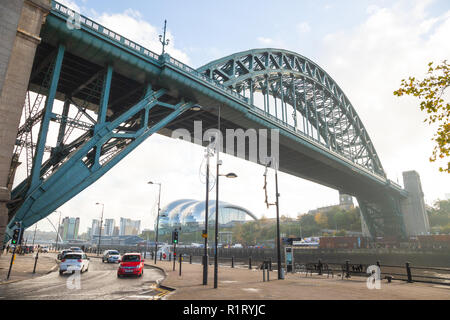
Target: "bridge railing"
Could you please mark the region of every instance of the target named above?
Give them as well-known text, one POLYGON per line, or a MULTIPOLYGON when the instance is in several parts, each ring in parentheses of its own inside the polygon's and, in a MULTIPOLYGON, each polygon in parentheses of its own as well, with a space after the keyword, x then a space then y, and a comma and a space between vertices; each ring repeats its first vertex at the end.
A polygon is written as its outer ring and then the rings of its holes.
MULTIPOLYGON (((103 26, 56 1, 52 1, 52 10, 68 19, 73 23, 79 23, 87 28, 100 35, 106 37, 110 40, 146 58, 150 58, 153 62, 160 61, 160 55, 155 53, 103 26)), ((250 104, 249 99, 228 87, 174 58, 169 56, 168 63, 185 72, 221 90, 230 96, 235 98, 244 103, 247 107, 276 122, 281 126, 288 129, 292 132, 301 136, 328 149, 333 152, 327 145, 316 139, 314 139, 303 132, 267 112, 262 110, 254 105, 250 104)), ((359 167, 362 168, 370 174, 374 175, 384 180, 384 178, 372 169, 369 170, 355 162, 353 158, 345 155, 334 152, 336 154, 340 155, 349 160, 359 167)), ((397 188, 401 188, 401 186, 394 184, 397 188)))
POLYGON ((219 82, 215 80, 208 77, 195 69, 194 69, 172 57, 170 57, 169 62, 173 65, 187 72, 204 81, 209 83, 218 88, 224 91, 234 97, 238 99, 247 104, 249 103, 249 99, 233 90, 223 85, 219 82))
POLYGON ((53 10, 67 18, 71 19, 72 24, 77 24, 78 22, 82 25, 86 27, 95 32, 108 37, 112 41, 120 44, 125 46, 135 52, 147 57, 157 60, 159 59, 159 55, 155 53, 120 35, 105 27, 82 15, 67 7, 62 4, 52 0, 52 10, 53 10))

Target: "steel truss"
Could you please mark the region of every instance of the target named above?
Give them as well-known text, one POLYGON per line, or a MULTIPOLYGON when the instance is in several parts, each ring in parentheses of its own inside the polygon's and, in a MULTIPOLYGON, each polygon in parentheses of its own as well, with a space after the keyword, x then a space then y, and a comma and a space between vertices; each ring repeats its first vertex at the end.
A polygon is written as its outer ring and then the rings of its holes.
POLYGON ((293 127, 315 141, 320 143, 350 160, 354 163, 384 177, 386 176, 380 161, 366 130, 349 100, 331 77, 322 69, 313 62, 298 54, 284 50, 266 49, 258 49, 234 54, 212 62, 198 69, 198 71, 249 98, 249 104, 255 104, 255 92, 262 93, 264 104, 263 108, 266 113, 274 116, 286 125, 293 127))
MULTIPOLYGON (((76 104, 69 94, 66 98, 61 116, 53 113, 53 107, 65 50, 64 45, 60 45, 54 61, 44 109, 39 117, 40 127, 38 141, 34 145, 34 157, 30 175, 12 191, 12 199, 9 212, 10 219, 6 233, 10 234, 15 221, 21 221, 24 227, 29 226, 50 214, 56 209, 98 179, 147 138, 164 127, 184 112, 192 107, 193 103, 182 100, 175 104, 159 101, 167 93, 166 89, 152 90, 151 84, 146 85, 144 94, 141 100, 113 119, 108 121, 106 116, 112 79, 113 67, 109 66, 87 84, 94 91, 100 86, 100 101, 96 121, 86 111, 85 106, 76 104), (59 123, 59 132, 56 147, 52 147, 50 157, 43 162, 50 120, 59 123), (85 132, 68 142, 68 137, 74 128, 81 129, 85 132), (70 106, 75 106, 79 112, 74 119, 68 117, 70 106), (150 113, 156 106, 166 111, 150 113), (89 122, 81 121, 79 114, 84 115, 89 122)), ((30 122, 36 115, 30 113, 26 121, 30 122)))

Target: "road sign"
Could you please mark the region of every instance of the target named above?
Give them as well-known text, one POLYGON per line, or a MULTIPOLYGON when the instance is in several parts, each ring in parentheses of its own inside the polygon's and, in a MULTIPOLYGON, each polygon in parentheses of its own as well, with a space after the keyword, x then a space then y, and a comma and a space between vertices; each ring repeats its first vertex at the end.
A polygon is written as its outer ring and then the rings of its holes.
POLYGON ((203 238, 207 238, 208 236, 208 234, 207 233, 203 233, 202 236, 203 238))

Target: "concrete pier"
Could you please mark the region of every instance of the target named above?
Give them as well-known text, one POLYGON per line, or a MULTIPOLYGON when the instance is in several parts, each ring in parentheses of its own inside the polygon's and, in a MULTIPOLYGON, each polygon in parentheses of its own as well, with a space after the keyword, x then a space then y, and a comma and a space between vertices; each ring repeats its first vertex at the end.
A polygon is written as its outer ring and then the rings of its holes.
POLYGON ((8 186, 8 179, 12 162, 12 157, 16 138, 24 103, 36 49, 41 40, 39 36, 41 28, 51 7, 51 0, 11 0, 0 2, 0 121, 0 239, 3 243, 6 226, 8 222, 8 210, 6 205, 10 198, 10 186, 8 186))

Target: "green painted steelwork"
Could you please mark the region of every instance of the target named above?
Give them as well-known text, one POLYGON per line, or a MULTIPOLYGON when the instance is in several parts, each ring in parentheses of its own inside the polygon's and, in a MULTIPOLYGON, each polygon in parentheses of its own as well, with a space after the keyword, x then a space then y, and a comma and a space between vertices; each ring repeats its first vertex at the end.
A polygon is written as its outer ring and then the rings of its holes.
MULTIPOLYGON (((60 3, 52 2, 53 9, 42 30, 43 43, 37 49, 41 57, 31 82, 36 86, 40 85, 39 70, 45 70, 45 57, 63 42, 66 49, 62 68, 64 80, 56 93, 78 109, 92 124, 83 123, 80 118, 68 119, 66 110, 63 115, 52 115, 51 120, 61 123, 57 146, 49 159, 33 168, 37 183, 31 187, 26 179, 11 192, 14 203, 10 209, 10 227, 17 220, 28 226, 44 217, 98 179, 150 135, 164 128, 174 130, 174 123, 188 125, 188 119, 195 115, 183 116, 193 104, 208 106, 210 110, 198 114, 213 113, 222 105, 224 121, 235 126, 275 129, 280 131, 281 153, 289 156, 292 152, 302 160, 280 160, 280 170, 314 181, 356 196, 362 201, 361 209, 373 236, 384 233, 401 232, 401 214, 398 208, 398 199, 406 196, 406 191, 386 178, 381 164, 365 129, 349 101, 334 81, 321 69, 311 61, 295 53, 277 49, 258 49, 236 54, 216 61, 196 70, 165 54, 160 56, 87 18, 80 15, 80 29, 67 28, 67 18, 77 16, 60 3), (65 126, 83 128, 88 130, 71 141, 67 140, 65 126), (68 71, 72 62, 84 66, 87 71, 77 76, 68 71), (269 99, 270 94, 274 99, 274 107, 278 110, 277 99, 281 102, 281 119, 273 115, 269 99), (264 109, 255 106, 254 94, 259 91, 263 93, 264 109), (376 224, 380 220, 395 224, 395 228, 376 224), (87 113, 88 109, 98 113, 97 122, 87 113), (291 120, 288 107, 293 109, 291 120)), ((209 124, 214 127, 215 121, 209 124)))

